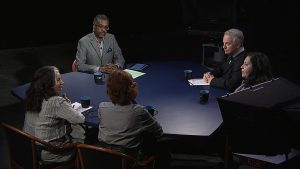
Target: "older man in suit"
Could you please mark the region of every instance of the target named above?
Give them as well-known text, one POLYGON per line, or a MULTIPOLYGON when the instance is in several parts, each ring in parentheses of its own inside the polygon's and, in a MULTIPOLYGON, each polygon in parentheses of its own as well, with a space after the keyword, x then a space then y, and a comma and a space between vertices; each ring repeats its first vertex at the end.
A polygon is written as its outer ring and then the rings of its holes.
POLYGON ((78 43, 76 57, 76 64, 78 71, 87 72, 91 72, 89 73, 100 71, 106 73, 110 73, 113 69, 123 68, 125 61, 120 48, 113 34, 107 33, 109 29, 109 18, 105 15, 98 15, 94 17, 93 26, 93 32, 88 34, 80 39, 78 43))
POLYGON ((243 64, 245 57, 245 53, 246 55, 245 49, 243 45, 244 37, 242 31, 241 31, 237 29, 229 29, 224 33, 223 40, 223 48, 225 53, 228 57, 227 61, 222 64, 221 67, 219 67, 215 69, 210 72, 204 73, 203 78, 205 80, 212 86, 224 88, 228 90, 229 92, 233 92, 241 83, 242 82, 241 67, 243 64))

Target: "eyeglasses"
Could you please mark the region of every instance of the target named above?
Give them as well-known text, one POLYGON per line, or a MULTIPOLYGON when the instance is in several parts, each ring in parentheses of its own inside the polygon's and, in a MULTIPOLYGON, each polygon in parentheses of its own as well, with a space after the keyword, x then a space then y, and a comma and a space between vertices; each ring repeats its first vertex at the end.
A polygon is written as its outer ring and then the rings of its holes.
POLYGON ((106 31, 109 30, 109 26, 105 26, 100 24, 101 25, 97 24, 94 24, 94 26, 98 27, 98 28, 106 30, 106 31))

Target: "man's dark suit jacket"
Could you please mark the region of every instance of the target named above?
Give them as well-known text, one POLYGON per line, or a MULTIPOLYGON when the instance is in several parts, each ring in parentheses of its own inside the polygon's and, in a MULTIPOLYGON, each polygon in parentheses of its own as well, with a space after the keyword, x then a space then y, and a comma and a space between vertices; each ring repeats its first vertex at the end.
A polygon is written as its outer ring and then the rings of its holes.
POLYGON ((246 56, 246 52, 244 51, 239 54, 229 63, 229 60, 228 60, 221 65, 221 67, 215 69, 211 72, 214 76, 214 77, 210 83, 211 86, 219 87, 227 89, 229 92, 233 92, 241 83, 242 82, 241 67, 243 64, 244 60, 246 56))

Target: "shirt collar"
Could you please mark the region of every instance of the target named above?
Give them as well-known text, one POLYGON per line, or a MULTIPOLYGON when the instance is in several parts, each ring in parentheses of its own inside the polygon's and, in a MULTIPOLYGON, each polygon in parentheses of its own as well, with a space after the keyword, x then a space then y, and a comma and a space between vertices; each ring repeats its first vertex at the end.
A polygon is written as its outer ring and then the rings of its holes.
POLYGON ((232 54, 232 58, 234 58, 245 50, 245 49, 246 48, 242 47, 237 51, 239 52, 236 52, 233 56, 232 54))
POLYGON ((104 41, 105 37, 105 35, 103 38, 101 42, 100 43, 96 37, 95 33, 93 33, 93 37, 97 42, 98 43, 100 44, 104 41))

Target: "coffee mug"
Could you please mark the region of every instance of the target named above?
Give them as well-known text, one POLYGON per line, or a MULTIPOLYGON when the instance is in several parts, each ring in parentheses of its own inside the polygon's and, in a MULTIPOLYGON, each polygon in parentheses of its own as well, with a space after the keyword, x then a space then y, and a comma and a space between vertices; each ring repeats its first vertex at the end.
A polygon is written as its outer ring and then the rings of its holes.
POLYGON ((80 97, 81 105, 83 108, 88 108, 90 105, 90 97, 88 96, 82 96, 80 97))
POLYGON ((209 90, 203 89, 205 90, 200 90, 200 103, 203 104, 207 103, 209 98, 209 90))
POLYGON ((102 81, 104 76, 105 75, 100 72, 96 72, 95 71, 94 76, 95 83, 100 84, 98 83, 102 83, 102 81))
POLYGON ((192 79, 192 70, 184 70, 184 75, 186 80, 192 79))
POLYGON ((145 106, 145 107, 149 113, 153 116, 157 115, 158 111, 155 107, 151 106, 147 105, 149 106, 145 106))

